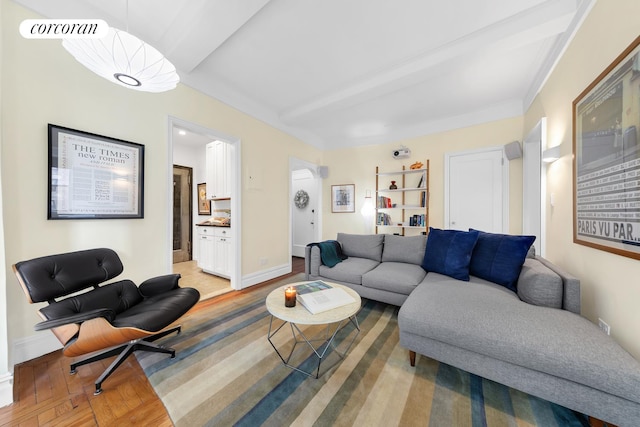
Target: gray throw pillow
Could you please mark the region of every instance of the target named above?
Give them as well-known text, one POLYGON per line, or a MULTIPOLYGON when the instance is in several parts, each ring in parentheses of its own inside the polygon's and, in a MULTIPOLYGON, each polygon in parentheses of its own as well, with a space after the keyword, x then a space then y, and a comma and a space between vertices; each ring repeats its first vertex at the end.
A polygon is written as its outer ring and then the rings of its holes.
POLYGON ((384 244, 382 258, 382 262, 396 262, 409 263, 419 265, 422 263, 424 256, 427 238, 425 235, 411 236, 399 236, 388 234, 386 234, 384 238, 384 244))
POLYGON ((517 291, 518 297, 523 301, 535 305, 553 308, 562 308, 563 292, 563 284, 560 276, 537 260, 530 258, 526 258, 521 270, 517 285, 517 291))

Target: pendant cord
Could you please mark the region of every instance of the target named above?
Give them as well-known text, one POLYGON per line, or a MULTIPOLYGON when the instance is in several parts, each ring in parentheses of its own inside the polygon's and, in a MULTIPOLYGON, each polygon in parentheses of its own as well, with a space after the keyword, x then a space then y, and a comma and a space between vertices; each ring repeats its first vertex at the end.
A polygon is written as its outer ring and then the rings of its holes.
POLYGON ((126 32, 129 33, 129 7, 128 9, 129 2, 130 1, 126 0, 126 32))

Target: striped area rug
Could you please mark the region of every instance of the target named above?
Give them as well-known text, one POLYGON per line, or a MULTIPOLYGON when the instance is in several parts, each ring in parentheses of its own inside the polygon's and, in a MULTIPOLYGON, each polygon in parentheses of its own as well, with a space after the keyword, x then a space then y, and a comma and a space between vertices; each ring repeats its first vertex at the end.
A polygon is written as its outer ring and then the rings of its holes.
MULTIPOLYGON (((587 426, 588 420, 581 414, 427 358, 418 356, 415 369, 409 365, 407 351, 398 345, 397 307, 366 300, 357 317, 361 330, 345 359, 326 370, 319 379, 311 378, 285 367, 267 340, 270 316, 264 305, 265 296, 276 287, 303 279, 298 275, 277 283, 219 301, 201 303, 204 307, 182 318, 183 332, 179 335, 165 338, 161 343, 174 347, 177 352, 175 359, 152 353, 136 355, 155 390, 177 426, 287 426, 394 426, 587 426)), ((312 362, 304 348, 300 350, 300 366, 308 368, 312 362)), ((277 336, 276 345, 291 346, 291 337, 289 333, 277 336)), ((345 328, 344 336, 338 336, 338 341, 354 336, 345 328)))

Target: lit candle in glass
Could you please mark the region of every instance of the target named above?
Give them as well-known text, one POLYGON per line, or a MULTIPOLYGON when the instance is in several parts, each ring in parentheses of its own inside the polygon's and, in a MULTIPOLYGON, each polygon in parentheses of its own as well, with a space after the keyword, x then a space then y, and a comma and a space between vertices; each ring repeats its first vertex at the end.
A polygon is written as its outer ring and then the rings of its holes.
POLYGON ((289 287, 285 289, 285 307, 295 307, 296 305, 296 289, 292 287, 289 287))

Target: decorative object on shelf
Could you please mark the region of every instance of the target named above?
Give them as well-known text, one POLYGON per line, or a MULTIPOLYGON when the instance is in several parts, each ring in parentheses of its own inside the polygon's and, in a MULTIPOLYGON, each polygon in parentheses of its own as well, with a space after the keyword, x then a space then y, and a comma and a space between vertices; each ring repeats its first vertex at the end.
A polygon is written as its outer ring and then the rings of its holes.
POLYGON ((398 188, 396 184, 396 181, 393 181, 392 179, 391 184, 389 187, 390 190, 394 190, 398 188))
POLYGON ((573 242, 579 244, 640 260, 640 224, 636 221, 640 216, 640 209, 637 202, 630 202, 640 191, 640 183, 637 178, 625 179, 637 173, 639 140, 637 107, 640 102, 640 96, 636 80, 640 63, 640 35, 582 93, 573 102, 573 242))
POLYGON ((416 162, 411 165, 410 164, 410 169, 413 170, 422 168, 424 165, 423 163, 418 161, 419 162, 416 162))
POLYGON ((355 212, 355 199, 354 201, 355 188, 355 184, 348 184, 346 185, 332 185, 331 197, 332 205, 332 213, 351 213, 355 212))
POLYGON ((206 183, 197 183, 198 197, 198 215, 211 215, 211 201, 206 198, 206 183))
POLYGON ((48 124, 48 219, 101 219, 124 218, 143 218, 144 145, 54 125, 48 124))
POLYGON ((294 197, 294 202, 296 207, 300 209, 301 209, 305 208, 308 204, 309 200, 309 196, 307 192, 303 190, 298 190, 300 191, 297 191, 294 197))
POLYGON ((109 27, 108 34, 103 38, 64 38, 62 45, 75 59, 87 68, 102 77, 112 82, 134 90, 150 92, 164 92, 175 88, 180 79, 173 64, 169 61, 156 49, 127 32, 109 27))

